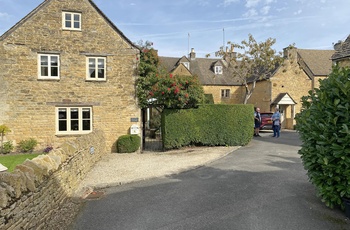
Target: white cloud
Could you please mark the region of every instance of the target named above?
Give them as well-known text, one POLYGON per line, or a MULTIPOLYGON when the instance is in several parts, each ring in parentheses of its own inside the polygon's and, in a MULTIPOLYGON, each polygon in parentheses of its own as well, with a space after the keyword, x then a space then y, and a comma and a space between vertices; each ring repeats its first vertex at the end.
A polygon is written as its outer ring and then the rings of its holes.
POLYGON ((271 7, 269 6, 265 6, 260 10, 261 14, 266 15, 269 13, 271 7))
POLYGON ((250 9, 244 14, 242 15, 245 17, 253 17, 258 15, 258 12, 254 9, 250 9))
POLYGON ((244 5, 248 8, 251 8, 257 6, 258 4, 261 0, 246 0, 246 4, 244 5))
POLYGON ((224 5, 222 6, 226 7, 232 4, 233 3, 235 3, 239 1, 240 0, 223 0, 225 1, 221 4, 219 5, 224 5))
POLYGON ((302 13, 302 10, 301 9, 295 12, 294 11, 294 15, 298 15, 302 13))

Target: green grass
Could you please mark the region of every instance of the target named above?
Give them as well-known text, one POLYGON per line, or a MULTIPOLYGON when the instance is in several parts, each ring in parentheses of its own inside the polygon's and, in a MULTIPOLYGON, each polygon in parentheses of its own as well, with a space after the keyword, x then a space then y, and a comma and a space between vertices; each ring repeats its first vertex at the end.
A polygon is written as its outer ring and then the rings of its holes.
POLYGON ((38 156, 39 155, 41 155, 41 153, 37 154, 26 154, 6 155, 0 156, 0 163, 6 167, 7 167, 9 172, 11 172, 14 170, 15 166, 22 163, 27 159, 32 159, 38 156))

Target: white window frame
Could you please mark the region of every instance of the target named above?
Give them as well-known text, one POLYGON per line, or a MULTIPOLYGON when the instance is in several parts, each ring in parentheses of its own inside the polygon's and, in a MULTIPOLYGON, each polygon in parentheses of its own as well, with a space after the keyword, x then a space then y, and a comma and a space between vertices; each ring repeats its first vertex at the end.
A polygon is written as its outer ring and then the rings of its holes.
POLYGON ((106 57, 93 57, 89 56, 91 57, 86 57, 86 80, 93 81, 106 81, 106 57), (95 70, 94 77, 91 77, 90 72, 90 59, 93 59, 95 64, 94 69, 95 70), (100 69, 103 69, 103 78, 99 78, 98 73, 98 72, 100 69), (100 67, 102 66, 99 66, 99 60, 103 60, 103 68, 100 67))
POLYGON ((189 70, 190 70, 190 63, 188 62, 182 62, 183 65, 189 70))
POLYGON ((56 54, 38 54, 38 79, 60 79, 60 56, 56 54), (41 57, 46 57, 48 58, 47 65, 42 65, 41 59, 43 58, 41 57), (46 68, 45 67, 47 68, 47 76, 43 75, 42 74, 42 68, 46 68), (52 76, 53 68, 57 68, 57 76, 52 76), (53 57, 57 58, 57 66, 53 65, 52 58, 55 58, 53 57))
POLYGON ((93 130, 93 112, 92 107, 81 107, 78 106, 74 107, 56 107, 55 109, 56 119, 55 117, 56 123, 56 135, 67 135, 86 134, 91 133, 93 130), (83 121, 90 121, 89 129, 87 130, 83 130, 83 121), (66 129, 68 130, 60 130, 60 121, 62 122, 66 121, 66 129), (72 118, 72 113, 75 110, 79 111, 78 112, 78 118, 72 118), (76 129, 72 128, 72 122, 74 122, 75 121, 79 122, 78 123, 78 129, 76 129), (63 110, 67 111, 66 112, 66 117, 59 117, 59 113, 63 110), (83 112, 89 110, 89 118, 83 117, 83 112))
POLYGON ((223 70, 222 72, 222 66, 215 66, 214 71, 215 69, 215 74, 222 74, 223 70))
POLYGON ((230 89, 221 89, 221 98, 230 98, 230 89))
POLYGON ((72 30, 81 31, 82 23, 82 17, 81 13, 73 12, 62 12, 62 28, 68 30, 72 30), (67 28, 66 24, 67 20, 66 19, 66 15, 70 15, 71 17, 70 21, 69 21, 71 24, 70 28, 69 25, 67 28), (79 22, 79 26, 77 29, 75 26, 75 22, 79 22), (75 16, 79 16, 79 20, 77 21, 75 20, 75 16))

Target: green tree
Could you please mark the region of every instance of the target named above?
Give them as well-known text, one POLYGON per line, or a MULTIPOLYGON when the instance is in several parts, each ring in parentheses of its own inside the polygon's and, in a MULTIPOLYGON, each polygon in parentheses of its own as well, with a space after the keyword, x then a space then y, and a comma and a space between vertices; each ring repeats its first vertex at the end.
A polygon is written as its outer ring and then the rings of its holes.
POLYGON ((229 60, 229 66, 232 72, 233 77, 237 79, 245 88, 245 95, 243 103, 246 104, 249 99, 252 95, 256 86, 256 82, 262 79, 266 79, 272 76, 273 73, 277 68, 283 61, 281 53, 277 53, 272 47, 276 42, 276 39, 270 38, 263 42, 257 42, 251 34, 248 35, 248 40, 243 40, 240 44, 236 43, 228 42, 228 45, 230 45, 232 50, 235 48, 242 50, 242 52, 237 52, 235 57, 228 57, 228 55, 232 55, 232 53, 227 53, 223 46, 220 49, 220 51, 216 52, 216 56, 220 56, 225 58, 225 60, 229 60))
POLYGON ((297 124, 296 129, 299 131, 302 142, 302 147, 299 151, 308 176, 311 182, 316 186, 317 192, 327 206, 332 207, 342 205, 342 197, 350 198, 350 136, 350 119, 349 115, 350 111, 350 69, 334 67, 327 79, 320 81, 320 87, 314 91, 310 91, 308 96, 302 97, 302 111, 296 117, 297 124))
POLYGON ((152 43, 148 41, 144 43, 141 41, 139 45, 141 52, 140 56, 139 73, 140 77, 137 81, 137 95, 140 107, 145 108, 152 104, 156 104, 159 106, 167 108, 189 108, 194 107, 203 102, 204 96, 204 91, 197 77, 193 76, 177 76, 167 73, 164 68, 160 65, 157 51, 152 48, 152 43))

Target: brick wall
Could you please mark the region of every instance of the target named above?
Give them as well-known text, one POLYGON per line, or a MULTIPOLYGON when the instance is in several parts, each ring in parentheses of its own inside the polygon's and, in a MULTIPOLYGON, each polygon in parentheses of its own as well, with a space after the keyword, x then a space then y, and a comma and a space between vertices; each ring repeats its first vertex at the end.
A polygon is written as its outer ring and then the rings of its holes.
POLYGON ((48 154, 39 156, 32 160, 28 160, 16 167, 15 171, 11 173, 5 172, 0 173, 0 229, 46 229, 46 224, 56 217, 51 214, 60 209, 68 198, 73 196, 79 187, 79 185, 91 168, 106 153, 105 137, 103 132, 95 130, 93 133, 80 137, 73 141, 66 142, 59 148, 52 151, 48 154))
POLYGON ((110 151, 115 151, 115 142, 119 136, 129 133, 129 129, 132 124, 140 125, 140 111, 135 94, 135 83, 139 51, 134 47, 105 20, 87 0, 52 0, 47 2, 32 15, 19 23, 13 30, 0 40, 0 124, 5 124, 13 131, 6 135, 7 140, 12 140, 15 144, 24 139, 33 138, 37 139, 39 143, 38 148, 44 148, 48 145, 59 146, 64 142, 76 138, 77 136, 56 134, 56 121, 55 106, 83 105, 91 106, 93 111, 93 129, 99 129, 104 131, 107 145, 110 151), (38 53, 54 52, 60 54, 60 80, 38 80, 38 53), (86 81, 86 58, 90 56, 106 56, 106 81, 100 82, 86 81), (81 12, 82 18, 82 31, 77 31, 62 30, 62 10, 81 12), (131 122, 131 118, 138 118, 139 122, 131 122))

